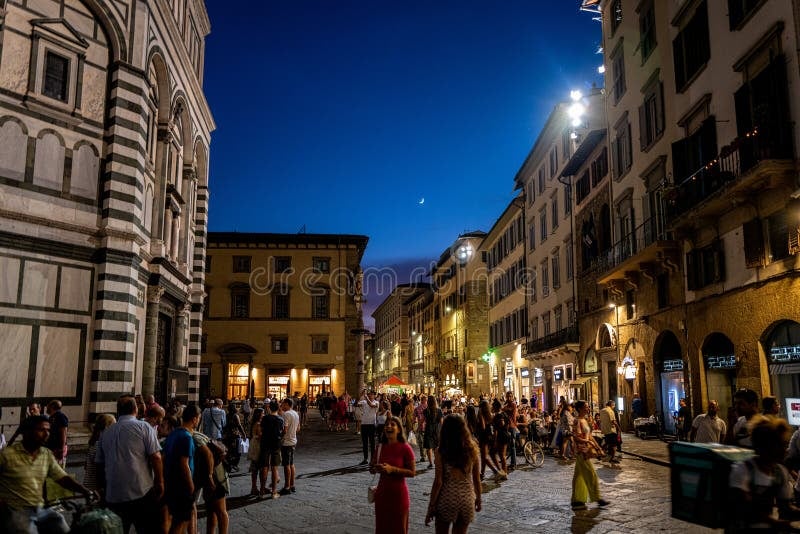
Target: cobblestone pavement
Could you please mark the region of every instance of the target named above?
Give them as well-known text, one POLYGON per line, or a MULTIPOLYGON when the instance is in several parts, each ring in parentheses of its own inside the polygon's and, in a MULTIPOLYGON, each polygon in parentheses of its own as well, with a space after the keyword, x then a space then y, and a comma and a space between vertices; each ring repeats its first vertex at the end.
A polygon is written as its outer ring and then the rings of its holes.
MULTIPOLYGON (((587 511, 573 512, 570 507, 572 464, 563 464, 548 456, 542 468, 524 466, 510 474, 509 480, 498 484, 487 477, 483 489, 483 508, 470 528, 473 533, 535 532, 557 533, 562 532, 592 533, 637 532, 709 532, 713 531, 670 518, 669 468, 626 455, 619 469, 596 463, 603 497, 612 503, 603 511, 590 504, 587 511)), ((246 496, 250 489, 249 473, 233 473, 231 495, 228 500, 231 533, 314 533, 335 534, 372 532, 374 528, 373 508, 366 500, 366 490, 374 478, 364 467, 356 465, 362 459, 360 441, 351 426, 350 432, 331 433, 323 429, 317 412, 312 412, 308 426, 301 433, 296 455, 297 475, 297 493, 271 500, 256 500, 246 496)), ((433 532, 433 526, 424 527, 424 517, 434 473, 425 463, 417 463, 417 477, 407 480, 411 497, 410 528, 411 533, 433 532)), ((664 456, 667 445, 657 440, 642 442, 631 436, 627 447, 664 456)), ((242 460, 242 468, 246 469, 247 460, 242 460)))

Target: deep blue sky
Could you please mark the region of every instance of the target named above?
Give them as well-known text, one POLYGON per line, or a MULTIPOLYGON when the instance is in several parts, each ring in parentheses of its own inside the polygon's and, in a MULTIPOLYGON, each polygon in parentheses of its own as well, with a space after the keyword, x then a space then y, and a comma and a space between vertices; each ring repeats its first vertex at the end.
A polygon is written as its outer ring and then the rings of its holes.
MULTIPOLYGON (((512 182, 553 106, 574 88, 586 89, 603 80, 597 72, 600 25, 578 9, 579 0, 260 0, 236 6, 221 0, 206 0, 212 29, 207 41, 204 87, 218 128, 212 135, 210 178, 210 225, 211 231, 294 232, 363 234, 371 237, 363 264, 367 266, 419 265, 436 259, 463 231, 489 230, 514 195, 512 182)), ((372 297, 370 309, 381 300, 372 297)))

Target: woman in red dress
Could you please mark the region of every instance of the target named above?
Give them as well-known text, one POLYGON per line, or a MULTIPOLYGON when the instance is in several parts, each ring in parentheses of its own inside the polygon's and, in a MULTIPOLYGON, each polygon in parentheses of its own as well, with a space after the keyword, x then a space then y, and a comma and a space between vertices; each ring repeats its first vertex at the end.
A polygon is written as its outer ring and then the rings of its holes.
POLYGON ((406 440, 401 421, 398 417, 393 416, 388 418, 384 426, 383 433, 377 454, 373 455, 374 462, 370 470, 374 473, 381 473, 375 496, 375 532, 382 534, 408 534, 410 500, 405 478, 415 476, 415 458, 413 450, 406 440))

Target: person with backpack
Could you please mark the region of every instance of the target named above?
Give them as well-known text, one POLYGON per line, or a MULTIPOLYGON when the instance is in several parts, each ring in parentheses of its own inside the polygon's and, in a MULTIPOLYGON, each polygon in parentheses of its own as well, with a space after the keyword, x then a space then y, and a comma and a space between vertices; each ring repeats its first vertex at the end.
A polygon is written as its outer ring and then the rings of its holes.
POLYGON ((193 479, 195 490, 195 502, 201 492, 207 509, 206 529, 207 534, 213 534, 218 529, 219 534, 227 534, 229 518, 226 507, 226 497, 230 489, 228 477, 225 467, 226 452, 224 444, 209 437, 195 430, 192 435, 195 447, 194 458, 194 474, 193 479))
POLYGON ((223 403, 221 399, 217 398, 212 404, 203 411, 202 418, 202 429, 203 433, 213 439, 222 439, 223 430, 227 423, 225 411, 222 409, 223 403))
POLYGON ((263 489, 266 484, 266 474, 267 469, 271 469, 271 495, 272 499, 276 499, 280 496, 276 488, 279 481, 278 467, 281 465, 281 449, 285 426, 284 419, 278 415, 279 407, 277 400, 273 399, 268 406, 268 412, 262 420, 261 425, 262 433, 261 440, 260 463, 263 467, 260 475, 261 497, 266 497, 265 493, 263 489))

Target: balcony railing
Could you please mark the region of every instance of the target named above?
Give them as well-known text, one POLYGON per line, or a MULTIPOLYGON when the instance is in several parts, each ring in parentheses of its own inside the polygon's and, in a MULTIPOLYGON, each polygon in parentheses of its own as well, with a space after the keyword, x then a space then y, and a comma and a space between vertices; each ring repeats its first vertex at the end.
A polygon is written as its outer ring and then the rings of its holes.
POLYGON ((793 158, 792 138, 792 125, 788 123, 774 126, 768 129, 757 128, 721 149, 719 155, 703 167, 681 181, 675 186, 666 188, 664 194, 667 204, 667 213, 670 221, 680 217, 705 200, 710 198, 726 186, 744 176, 758 164, 766 160, 781 160, 793 158))
POLYGON ((570 343, 578 343, 579 339, 577 326, 573 325, 562 329, 558 331, 528 342, 526 345, 527 354, 533 354, 546 351, 570 343))
POLYGON ((673 235, 665 229, 665 224, 656 217, 651 217, 641 224, 593 261, 592 268, 598 272, 605 272, 613 269, 657 241, 673 241, 673 235))

